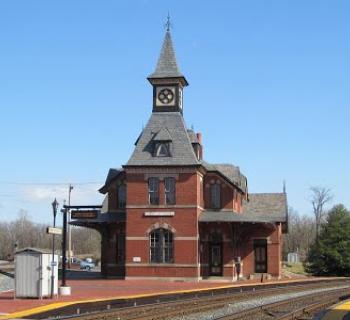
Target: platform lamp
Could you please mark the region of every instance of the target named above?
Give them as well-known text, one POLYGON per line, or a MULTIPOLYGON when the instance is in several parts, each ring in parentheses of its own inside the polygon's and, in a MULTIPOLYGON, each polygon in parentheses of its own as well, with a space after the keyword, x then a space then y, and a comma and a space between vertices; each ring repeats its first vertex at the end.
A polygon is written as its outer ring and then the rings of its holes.
MULTIPOLYGON (((53 298, 54 292, 54 281, 55 275, 54 277, 55 258, 55 234, 53 234, 52 237, 52 253, 51 272, 51 299, 53 298)), ((55 198, 53 202, 52 201, 53 217, 53 227, 57 226, 56 225, 56 219, 58 206, 59 204, 55 198)))

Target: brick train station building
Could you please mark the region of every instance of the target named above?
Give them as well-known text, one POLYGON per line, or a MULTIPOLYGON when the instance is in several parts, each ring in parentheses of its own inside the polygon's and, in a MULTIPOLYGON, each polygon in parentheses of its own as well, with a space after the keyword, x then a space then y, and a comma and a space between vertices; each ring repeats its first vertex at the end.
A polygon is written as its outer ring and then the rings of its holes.
POLYGON ((124 277, 128 279, 142 279, 198 280, 213 277, 221 277, 225 279, 236 280, 238 276, 249 277, 265 274, 278 278, 281 276, 281 261, 282 235, 287 229, 287 201, 285 193, 249 193, 247 179, 241 172, 239 168, 231 164, 212 164, 204 160, 201 134, 187 128, 183 116, 183 90, 189 84, 178 67, 169 30, 167 30, 156 69, 148 78, 153 88, 153 107, 150 119, 135 142, 135 148, 128 162, 119 169, 110 169, 104 185, 99 191, 106 196, 101 210, 95 218, 73 220, 72 224, 93 228, 101 232, 101 271, 105 277, 124 277))

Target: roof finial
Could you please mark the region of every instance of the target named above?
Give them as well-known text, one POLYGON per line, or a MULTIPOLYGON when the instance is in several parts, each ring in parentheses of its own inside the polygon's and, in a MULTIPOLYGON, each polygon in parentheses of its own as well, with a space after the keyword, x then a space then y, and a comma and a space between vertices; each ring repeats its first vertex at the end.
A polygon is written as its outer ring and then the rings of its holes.
POLYGON ((170 21, 170 15, 168 11, 167 20, 167 21, 165 25, 167 33, 168 31, 169 33, 171 26, 172 28, 172 25, 170 21))
POLYGON ((286 180, 283 180, 283 193, 286 194, 286 180))

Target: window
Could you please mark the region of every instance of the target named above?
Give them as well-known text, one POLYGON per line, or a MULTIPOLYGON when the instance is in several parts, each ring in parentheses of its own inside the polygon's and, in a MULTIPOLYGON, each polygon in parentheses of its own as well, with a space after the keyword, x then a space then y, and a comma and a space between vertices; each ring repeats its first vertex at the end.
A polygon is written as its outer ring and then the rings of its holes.
POLYGON ((155 156, 160 157, 168 157, 170 156, 169 145, 168 143, 159 143, 157 144, 156 145, 155 152, 155 156))
POLYGON ((219 209, 221 206, 221 190, 220 185, 216 183, 217 184, 211 184, 210 187, 210 194, 211 208, 215 209, 219 209))
POLYGON ((150 261, 154 263, 169 263, 173 262, 173 236, 172 232, 164 228, 160 228, 155 230, 150 233, 150 261))
POLYGON ((176 200, 175 195, 176 189, 176 185, 175 178, 171 177, 167 177, 164 179, 165 189, 165 204, 170 205, 174 205, 176 200))
POLYGON ((125 234, 123 233, 118 233, 117 238, 117 263, 124 263, 125 259, 125 234))
POLYGON ((126 186, 123 182, 123 184, 119 185, 118 190, 118 208, 125 208, 126 204, 126 186))
POLYGON ((155 177, 151 177, 148 181, 149 200, 149 204, 154 205, 158 205, 159 203, 159 179, 155 177))

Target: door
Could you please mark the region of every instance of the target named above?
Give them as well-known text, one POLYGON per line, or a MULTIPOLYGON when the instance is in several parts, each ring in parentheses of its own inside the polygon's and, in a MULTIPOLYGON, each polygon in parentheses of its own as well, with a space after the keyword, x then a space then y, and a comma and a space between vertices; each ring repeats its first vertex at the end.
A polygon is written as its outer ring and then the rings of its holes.
POLYGON ((220 244, 211 244, 210 247, 210 262, 209 266, 210 270, 210 275, 215 276, 222 276, 222 245, 220 244))
POLYGON ((267 240, 265 239, 257 239, 259 240, 254 240, 254 247, 255 267, 255 273, 266 273, 267 271, 267 240))

